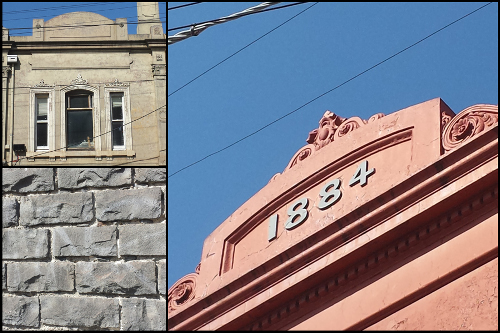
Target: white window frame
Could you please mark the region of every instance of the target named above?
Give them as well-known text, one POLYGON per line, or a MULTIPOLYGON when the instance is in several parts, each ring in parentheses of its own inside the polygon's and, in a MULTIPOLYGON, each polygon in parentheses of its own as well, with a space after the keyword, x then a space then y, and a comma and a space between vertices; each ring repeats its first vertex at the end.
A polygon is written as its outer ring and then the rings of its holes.
POLYGON ((112 150, 116 151, 123 150, 132 150, 132 135, 131 124, 129 124, 131 122, 130 101, 129 86, 114 86, 112 87, 105 87, 104 92, 104 97, 106 102, 105 123, 105 144, 106 150, 112 150), (122 102, 123 124, 128 124, 124 126, 123 130, 124 140, 124 146, 117 146, 113 147, 112 138, 112 120, 111 97, 111 93, 123 93, 122 102))
POLYGON ((30 108, 28 142, 28 152, 36 152, 51 151, 55 150, 55 100, 54 96, 55 92, 55 88, 31 88, 30 93, 30 108), (47 105, 47 146, 37 146, 37 141, 36 130, 38 121, 37 120, 37 96, 42 96, 48 96, 47 105))
MULTIPOLYGON (((121 99, 123 100, 121 101, 122 107, 122 120, 121 118, 122 125, 126 123, 125 121, 124 102, 125 97, 123 92, 110 92, 110 112, 111 130, 113 129, 112 122, 118 120, 114 120, 113 117, 111 101, 111 94, 122 94, 121 99)), ((113 145, 113 130, 111 133, 111 144, 112 150, 126 150, 125 139, 125 128, 122 128, 123 138, 124 145, 113 145)))
POLYGON ((93 116, 93 125, 94 145, 94 149, 90 151, 95 151, 98 156, 98 152, 102 150, 101 147, 101 142, 100 111, 100 104, 99 89, 95 87, 85 84, 75 84, 64 87, 60 91, 60 95, 61 127, 61 152, 74 151, 66 148, 67 144, 67 135, 66 104, 67 94, 75 90, 86 90, 93 93, 93 100, 92 104, 93 116))

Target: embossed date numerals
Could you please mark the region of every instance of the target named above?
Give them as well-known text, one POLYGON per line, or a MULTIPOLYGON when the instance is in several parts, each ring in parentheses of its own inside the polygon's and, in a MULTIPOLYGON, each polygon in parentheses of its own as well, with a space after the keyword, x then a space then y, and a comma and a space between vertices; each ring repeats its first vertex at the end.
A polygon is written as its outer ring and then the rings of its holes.
MULTIPOLYGON (((305 197, 299 199, 289 206, 287 211, 288 217, 284 224, 285 230, 291 230, 297 227, 306 221, 308 214, 307 208, 309 204, 309 199, 305 197)), ((328 209, 340 200, 342 196, 341 185, 341 180, 337 178, 325 184, 321 189, 319 194, 320 200, 317 207, 321 210, 328 209)), ((374 168, 368 170, 368 161, 363 161, 359 166, 349 182, 349 186, 354 186, 359 182, 362 187, 366 185, 368 177, 370 176, 375 172, 374 168)), ((268 241, 274 240, 277 236, 278 214, 274 214, 269 218, 268 241)))

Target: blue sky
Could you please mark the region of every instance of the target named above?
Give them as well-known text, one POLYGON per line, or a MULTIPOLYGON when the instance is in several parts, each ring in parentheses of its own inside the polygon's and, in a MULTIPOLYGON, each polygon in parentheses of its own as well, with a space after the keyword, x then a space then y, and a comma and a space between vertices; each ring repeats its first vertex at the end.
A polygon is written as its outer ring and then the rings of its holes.
MULTIPOLYGON (((478 103, 498 104, 498 3, 493 3, 480 10, 328 94, 234 146, 172 176, 168 181, 168 286, 194 270, 200 261, 204 239, 240 206, 266 185, 273 175, 283 170, 296 151, 305 145, 309 132, 318 127, 318 122, 327 109, 345 118, 356 116, 366 119, 379 112, 386 114, 438 97, 442 98, 455 113, 478 103)), ((479 7, 487 3, 319 3, 168 98, 168 175, 178 170, 242 138, 479 7)), ((168 90, 169 94, 203 72, 312 4, 305 4, 249 16, 209 28, 197 36, 168 46, 168 90)), ((203 3, 197 5, 169 11, 169 28, 176 27, 226 16, 260 3, 203 3)), ((168 3, 168 8, 185 3, 168 3)))
MULTIPOLYGON (((137 3, 133 2, 20 2, 2 2, 3 11, 2 12, 2 26, 8 29, 19 28, 28 28, 33 26, 33 19, 43 19, 46 21, 56 16, 70 12, 85 11, 97 13, 113 20, 117 18, 127 18, 127 22, 137 22, 137 3)), ((166 32, 166 2, 159 2, 160 19, 163 23, 164 32, 166 32)), ((10 35, 15 36, 21 36, 32 35, 32 29, 28 30, 13 30, 9 31, 10 35)), ((137 34, 137 24, 128 24, 128 34, 137 34)))

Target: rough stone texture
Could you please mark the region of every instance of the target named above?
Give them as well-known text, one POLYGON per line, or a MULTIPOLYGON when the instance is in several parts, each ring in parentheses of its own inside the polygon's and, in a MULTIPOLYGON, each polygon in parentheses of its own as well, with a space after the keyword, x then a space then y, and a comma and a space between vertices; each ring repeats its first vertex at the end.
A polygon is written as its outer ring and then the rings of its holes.
POLYGON ((166 259, 158 261, 157 267, 158 265, 158 290, 160 294, 166 294, 166 259))
POLYGON ((133 330, 137 331, 148 330, 166 330, 166 301, 153 300, 149 299, 128 298, 122 300, 122 330, 133 330))
POLYGON ((6 264, 4 263, 2 263, 2 290, 6 289, 6 264))
POLYGON ((76 264, 76 288, 79 293, 93 293, 116 294, 141 295, 156 295, 156 286, 155 263, 151 261, 130 261, 128 262, 80 262, 76 264))
POLYGON ((15 198, 5 198, 5 200, 2 200, 2 227, 6 227, 13 226, 17 225, 18 219, 19 218, 18 211, 18 204, 15 198))
POLYGON ((12 296, 8 297, 2 296, 2 303, 3 311, 2 320, 3 324, 8 324, 23 327, 39 327, 39 302, 38 297, 12 296))
POLYGON ((136 168, 135 171, 135 177, 136 181, 141 183, 148 182, 165 182, 166 180, 166 169, 164 168, 136 168))
POLYGON ((40 258, 47 258, 49 249, 48 238, 49 230, 34 229, 30 230, 26 229, 2 229, 2 259, 17 259, 40 258))
POLYGON ((31 292, 46 291, 72 291, 74 288, 74 264, 69 262, 63 262, 58 261, 54 262, 36 262, 26 263, 16 262, 7 264, 9 273, 7 281, 7 289, 10 291, 31 292))
POLYGON ((92 220, 94 216, 92 198, 92 193, 66 193, 50 195, 40 195, 23 198, 20 211, 20 225, 32 225, 66 223, 77 223, 88 222, 92 220))
POLYGON ((113 256, 117 254, 116 237, 116 226, 105 226, 103 227, 59 227, 53 229, 53 252, 56 257, 63 256, 113 256))
POLYGON ((79 326, 88 327, 115 328, 119 327, 119 304, 118 299, 110 299, 99 297, 89 297, 83 298, 60 296, 40 296, 41 314, 41 322, 46 324, 62 326, 79 326))
POLYGON ((88 187, 102 187, 119 186, 131 183, 131 169, 129 168, 58 168, 58 184, 59 188, 74 189, 88 187))
POLYGON ((120 256, 125 255, 166 255, 166 224, 162 224, 132 225, 123 225, 119 226, 120 240, 120 247, 119 252, 120 256), (140 237, 136 236, 140 233, 140 237))
POLYGON ((166 330, 166 204, 166 182, 158 169, 151 172, 137 168, 78 169, 64 168, 39 169, 26 178, 19 170, 3 169, 13 185, 2 192, 3 221, 2 226, 2 252, 3 330, 166 330), (41 182, 47 190, 36 190, 41 182), (14 176, 23 177, 24 181, 15 181, 14 176), (42 175, 50 175, 44 184, 42 175), (99 212, 103 216, 101 221, 97 216, 99 212))
POLYGON ((100 221, 109 221, 158 218, 161 212, 161 189, 157 187, 134 190, 111 191, 96 192, 96 218, 100 221))
POLYGON ((16 192, 20 193, 31 192, 40 192, 49 191, 54 189, 54 181, 53 183, 54 172, 52 168, 4 168, 2 175, 2 188, 3 192, 16 192))

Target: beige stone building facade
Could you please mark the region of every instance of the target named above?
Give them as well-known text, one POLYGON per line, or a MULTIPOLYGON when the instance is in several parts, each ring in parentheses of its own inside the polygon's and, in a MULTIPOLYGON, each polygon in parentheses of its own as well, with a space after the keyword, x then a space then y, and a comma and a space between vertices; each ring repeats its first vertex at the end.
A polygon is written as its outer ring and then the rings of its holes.
POLYGON ((127 18, 109 19, 93 12, 74 12, 60 15, 49 20, 33 19, 33 32, 31 36, 9 36, 9 29, 2 26, 2 153, 3 165, 104 165, 166 165, 166 36, 159 18, 159 2, 137 2, 137 34, 128 34, 127 18))

